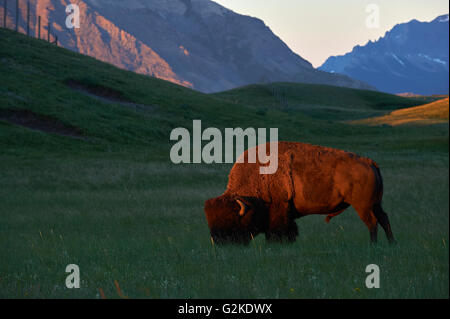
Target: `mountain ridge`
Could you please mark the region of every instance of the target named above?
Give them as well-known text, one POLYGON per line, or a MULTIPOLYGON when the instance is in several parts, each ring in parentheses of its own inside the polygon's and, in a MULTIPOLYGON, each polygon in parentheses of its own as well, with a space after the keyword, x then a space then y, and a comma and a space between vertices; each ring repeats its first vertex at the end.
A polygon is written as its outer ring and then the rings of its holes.
POLYGON ((324 71, 341 73, 368 83, 380 90, 391 93, 411 92, 424 95, 439 94, 448 94, 448 67, 449 63, 448 44, 448 14, 438 16, 430 22, 421 22, 415 19, 405 23, 398 24, 388 31, 376 41, 368 41, 364 46, 358 45, 349 52, 343 55, 329 57, 319 69, 324 71))
MULTIPOLYGON (((67 0, 31 0, 31 33, 36 33, 37 15, 41 16, 43 27, 50 21, 54 35, 58 36, 59 43, 64 47, 74 51, 89 55, 124 69, 152 76, 208 93, 222 91, 253 83, 282 81, 316 83, 367 89, 374 89, 361 81, 352 79, 348 76, 332 74, 314 69, 310 63, 295 53, 259 19, 238 14, 210 0, 155 0, 150 2, 139 0, 122 1, 112 0, 75 0, 70 2, 80 7, 80 29, 68 30, 65 26, 67 0)), ((20 14, 21 26, 20 30, 24 32, 25 11, 22 7, 20 14)), ((8 6, 8 24, 12 25, 14 9, 8 6)))

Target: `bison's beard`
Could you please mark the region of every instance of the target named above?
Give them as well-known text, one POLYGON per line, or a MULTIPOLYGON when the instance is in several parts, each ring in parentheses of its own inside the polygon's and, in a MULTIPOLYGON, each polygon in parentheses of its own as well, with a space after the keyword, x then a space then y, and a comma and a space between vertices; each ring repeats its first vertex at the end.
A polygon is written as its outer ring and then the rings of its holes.
POLYGON ((244 231, 230 230, 226 231, 226 230, 211 229, 211 237, 214 243, 215 244, 222 245, 233 244, 248 245, 252 239, 252 235, 250 232, 244 231))

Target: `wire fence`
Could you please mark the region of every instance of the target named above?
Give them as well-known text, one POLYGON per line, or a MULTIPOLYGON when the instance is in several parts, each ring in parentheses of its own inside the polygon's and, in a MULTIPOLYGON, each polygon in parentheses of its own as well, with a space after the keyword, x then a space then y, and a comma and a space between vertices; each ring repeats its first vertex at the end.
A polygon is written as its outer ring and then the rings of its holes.
MULTIPOLYGON (((45 40, 50 43, 58 45, 58 39, 57 35, 52 34, 51 25, 50 19, 49 18, 46 27, 41 25, 41 16, 37 16, 37 25, 38 26, 34 25, 34 33, 32 36, 30 26, 31 26, 31 12, 30 1, 26 1, 26 17, 24 17, 25 25, 24 32, 27 36, 31 36, 41 39, 45 40), (41 33, 41 30, 47 31, 46 34, 41 33)), ((2 19, 0 27, 7 29, 15 30, 16 32, 20 32, 20 22, 19 16, 21 5, 25 1, 13 0, 1 0, 0 6, 3 5, 3 10, 2 19), (8 11, 9 5, 14 5, 15 1, 15 12, 11 8, 12 13, 8 11), (11 17, 10 22, 8 25, 8 17, 11 17)))

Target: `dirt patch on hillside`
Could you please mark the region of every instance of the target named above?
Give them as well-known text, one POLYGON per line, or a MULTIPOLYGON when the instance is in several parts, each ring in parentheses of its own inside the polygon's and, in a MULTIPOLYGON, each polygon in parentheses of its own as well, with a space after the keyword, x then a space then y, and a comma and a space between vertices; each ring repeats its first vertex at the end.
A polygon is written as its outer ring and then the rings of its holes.
POLYGON ((65 124, 58 119, 49 116, 38 114, 28 110, 14 109, 0 109, 0 120, 4 120, 14 124, 26 127, 32 129, 41 131, 47 133, 51 133, 66 136, 81 138, 83 138, 82 132, 79 128, 69 125, 65 124))
POLYGON ((103 102, 110 103, 120 104, 120 105, 135 109, 150 110, 154 109, 153 106, 138 104, 131 101, 126 98, 123 93, 117 90, 107 87, 99 85, 88 85, 72 79, 70 79, 65 81, 65 84, 72 89, 81 93, 87 95, 103 102))

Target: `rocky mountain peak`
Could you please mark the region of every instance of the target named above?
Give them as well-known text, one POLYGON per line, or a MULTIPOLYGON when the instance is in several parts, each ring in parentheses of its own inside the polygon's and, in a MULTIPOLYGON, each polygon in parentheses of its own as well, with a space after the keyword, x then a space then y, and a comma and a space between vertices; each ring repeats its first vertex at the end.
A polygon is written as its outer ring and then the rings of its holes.
POLYGON ((429 22, 421 22, 415 19, 408 22, 396 25, 381 38, 374 42, 361 46, 355 46, 352 51, 342 56, 330 57, 319 69, 324 71, 341 73, 368 83, 383 91, 391 93, 410 92, 417 94, 448 94, 449 76, 449 39, 448 14, 437 17, 429 22))
MULTIPOLYGON (((210 0, 72 0, 80 6, 81 28, 69 30, 65 26, 65 10, 66 0, 31 0, 32 14, 32 32, 36 32, 36 16, 41 16, 44 28, 50 20, 54 36, 58 36, 59 44, 67 48, 88 55, 128 70, 156 77, 205 92, 215 92, 259 82, 263 79, 270 81, 321 83, 367 89, 372 87, 348 77, 315 70, 310 63, 295 53, 259 19, 238 14, 210 0)), ((8 7, 10 19, 14 16, 13 8, 8 7)), ((23 24, 26 14, 23 9, 20 15, 23 24)))

